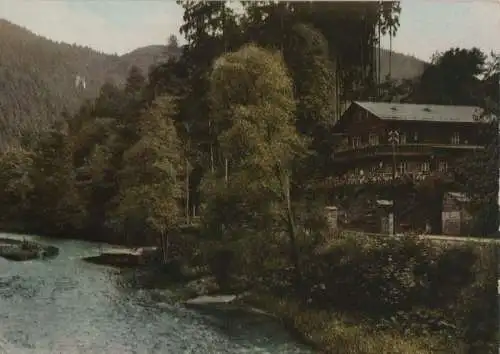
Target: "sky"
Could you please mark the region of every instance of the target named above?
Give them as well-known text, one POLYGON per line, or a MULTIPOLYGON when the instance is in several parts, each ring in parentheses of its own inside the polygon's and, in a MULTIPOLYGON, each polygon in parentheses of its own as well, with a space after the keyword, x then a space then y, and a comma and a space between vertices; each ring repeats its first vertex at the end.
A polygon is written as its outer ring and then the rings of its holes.
MULTIPOLYGON (((0 0, 0 17, 27 28, 32 31, 56 41, 85 45, 106 53, 124 54, 142 46, 157 44, 165 44, 170 34, 180 35, 178 30, 182 21, 182 9, 172 0, 0 0)), ((391 43, 394 51, 413 55, 424 60, 429 60, 433 53, 445 51, 451 47, 478 47, 487 53, 491 51, 500 52, 500 0, 405 0, 401 2, 402 10, 400 21, 401 25, 396 36, 391 43)), ((389 39, 385 38, 382 43, 383 47, 389 48, 389 39)))

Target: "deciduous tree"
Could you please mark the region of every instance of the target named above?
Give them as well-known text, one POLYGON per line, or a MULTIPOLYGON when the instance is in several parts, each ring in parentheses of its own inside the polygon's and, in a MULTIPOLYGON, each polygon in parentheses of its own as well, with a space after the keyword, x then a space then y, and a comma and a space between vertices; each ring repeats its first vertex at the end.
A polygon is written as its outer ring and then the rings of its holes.
MULTIPOLYGON (((293 86, 284 62, 280 54, 270 52, 249 44, 236 52, 222 56, 216 61, 210 78, 211 84, 211 114, 217 127, 218 139, 222 153, 229 161, 229 177, 226 181, 230 199, 234 201, 231 221, 226 219, 225 228, 234 231, 240 224, 242 230, 249 220, 262 226, 272 224, 273 231, 284 232, 288 235, 290 250, 290 260, 296 271, 297 279, 300 279, 299 251, 297 247, 297 233, 290 195, 292 161, 305 151, 305 143, 295 128, 295 101, 293 95, 293 86)), ((220 179, 215 186, 220 188, 220 179)))
POLYGON ((123 168, 119 173, 119 191, 112 203, 113 207, 109 214, 109 222, 118 230, 124 234, 133 235, 140 239, 141 234, 158 235, 166 259, 168 242, 167 235, 177 224, 180 213, 180 200, 182 196, 182 160, 180 143, 172 119, 176 109, 173 99, 168 96, 162 96, 155 100, 151 109, 142 116, 139 134, 140 139, 124 153, 123 162, 123 168))

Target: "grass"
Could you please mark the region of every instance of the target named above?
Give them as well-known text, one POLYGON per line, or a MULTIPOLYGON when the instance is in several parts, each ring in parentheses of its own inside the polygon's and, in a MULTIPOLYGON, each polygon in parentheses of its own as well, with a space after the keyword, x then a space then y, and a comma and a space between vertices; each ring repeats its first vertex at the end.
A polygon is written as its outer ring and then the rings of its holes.
POLYGON ((422 354, 448 352, 444 347, 440 349, 439 340, 430 336, 420 338, 402 335, 394 331, 384 330, 378 330, 364 322, 359 318, 355 318, 328 311, 322 311, 306 308, 293 299, 276 297, 271 294, 251 294, 243 300, 245 303, 271 313, 278 317, 297 339, 323 353, 362 354, 422 354))

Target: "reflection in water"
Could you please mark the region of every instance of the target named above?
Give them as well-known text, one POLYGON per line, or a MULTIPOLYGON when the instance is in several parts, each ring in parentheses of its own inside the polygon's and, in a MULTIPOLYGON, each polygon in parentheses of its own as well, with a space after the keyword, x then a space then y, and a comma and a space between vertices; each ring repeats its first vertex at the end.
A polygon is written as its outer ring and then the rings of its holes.
POLYGON ((73 353, 115 353, 120 354, 139 353, 308 353, 309 351, 294 344, 282 329, 264 317, 258 317, 241 314, 235 315, 194 312, 185 308, 172 300, 169 291, 152 289, 154 278, 143 272, 130 270, 122 271, 107 267, 84 263, 79 258, 95 254, 99 251, 99 245, 76 241, 45 240, 60 247, 60 255, 53 260, 16 263, 0 259, 0 353, 16 354, 73 353))

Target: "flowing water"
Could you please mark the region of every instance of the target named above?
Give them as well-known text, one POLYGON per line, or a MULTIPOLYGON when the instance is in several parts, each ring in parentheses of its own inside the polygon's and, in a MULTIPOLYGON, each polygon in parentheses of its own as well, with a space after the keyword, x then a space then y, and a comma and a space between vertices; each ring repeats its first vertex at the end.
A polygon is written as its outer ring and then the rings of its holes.
MULTIPOLYGON (((100 248, 99 244, 76 241, 46 239, 29 237, 35 241, 54 245, 60 248, 59 256, 51 260, 40 261, 12 262, 0 258, 0 353, 14 354, 75 353, 114 353, 119 354, 176 353, 310 353, 311 351, 295 343, 282 328, 265 317, 249 316, 231 316, 219 314, 203 314, 186 308, 172 299, 168 291, 139 287, 131 272, 86 263, 80 258, 98 254, 100 248)), ((0 237, 20 238, 20 236, 0 234, 0 237)))

